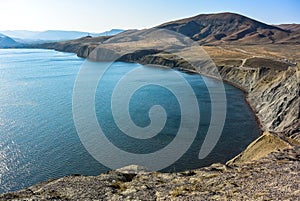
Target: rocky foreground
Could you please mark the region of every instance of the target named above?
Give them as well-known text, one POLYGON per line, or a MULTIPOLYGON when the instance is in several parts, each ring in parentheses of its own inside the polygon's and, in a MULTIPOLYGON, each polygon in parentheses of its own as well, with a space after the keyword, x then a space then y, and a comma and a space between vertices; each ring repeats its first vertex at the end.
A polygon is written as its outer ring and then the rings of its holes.
POLYGON ((134 166, 129 166, 97 176, 70 176, 42 183, 21 191, 14 193, 7 193, 0 196, 0 200, 300 200, 300 150, 291 147, 270 154, 257 161, 225 165, 221 164, 214 164, 208 167, 179 173, 168 173, 148 172, 146 168, 134 166))

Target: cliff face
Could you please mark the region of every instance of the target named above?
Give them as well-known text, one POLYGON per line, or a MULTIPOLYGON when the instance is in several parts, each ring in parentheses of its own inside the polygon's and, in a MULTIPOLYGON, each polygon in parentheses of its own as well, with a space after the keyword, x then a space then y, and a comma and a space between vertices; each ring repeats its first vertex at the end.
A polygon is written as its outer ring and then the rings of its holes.
POLYGON ((259 68, 235 67, 220 70, 223 79, 236 84, 246 90, 247 94, 247 99, 256 112, 256 114, 261 123, 263 130, 267 130, 284 133, 295 138, 300 138, 299 123, 299 77, 297 77, 297 73, 299 72, 298 67, 290 67, 286 70, 282 70, 267 69, 263 67, 259 68))
MULTIPOLYGON (((288 135, 299 133, 299 99, 299 79, 297 76, 297 68, 293 67, 289 67, 290 68, 285 71, 275 73, 271 71, 266 75, 257 80, 257 81, 253 86, 253 90, 250 91, 248 96, 250 101, 256 109, 259 120, 260 118, 265 129, 270 130, 277 132, 284 132, 288 135), (291 129, 293 124, 298 124, 298 130, 291 129)), ((296 135, 293 137, 297 137, 296 135)))

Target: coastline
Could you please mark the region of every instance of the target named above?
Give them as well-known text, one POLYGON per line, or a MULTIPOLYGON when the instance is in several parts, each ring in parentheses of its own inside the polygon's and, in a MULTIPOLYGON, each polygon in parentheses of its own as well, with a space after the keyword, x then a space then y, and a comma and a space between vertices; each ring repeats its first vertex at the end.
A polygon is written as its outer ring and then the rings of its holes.
MULTIPOLYGON (((297 111, 297 105, 299 101, 299 96, 297 99, 297 93, 294 91, 293 94, 287 95, 286 100, 281 100, 280 102, 276 102, 274 95, 279 99, 282 97, 278 94, 286 93, 287 87, 290 88, 292 84, 293 89, 297 89, 297 66, 281 70, 263 67, 254 69, 248 68, 243 69, 241 68, 236 68, 232 66, 224 66, 218 70, 222 81, 227 83, 239 89, 244 92, 244 98, 246 102, 250 107, 255 117, 261 132, 268 131, 281 133, 283 132, 292 133, 297 132, 296 137, 300 139, 300 134, 295 128, 295 124, 297 127, 297 117, 292 113, 293 109, 297 111), (285 111, 281 109, 282 105, 286 105, 285 111), (282 116, 278 125, 278 119, 278 115, 282 116), (273 106, 273 108, 268 108, 269 104, 273 106), (271 114, 264 114, 266 109, 266 111, 271 114), (253 91, 252 85, 256 85, 253 91), (293 108, 290 106, 292 101, 293 108), (291 130, 286 130, 287 128, 291 130)), ((189 69, 184 62, 182 67, 176 67, 171 65, 178 64, 178 59, 173 60, 174 63, 170 65, 165 58, 156 55, 156 53, 153 55, 157 58, 153 60, 149 60, 149 56, 154 56, 150 54, 142 55, 137 55, 138 57, 134 59, 128 58, 121 61, 125 62, 138 63, 152 67, 156 65, 164 66, 167 68, 171 68, 175 67, 176 69, 184 72, 195 73, 218 80, 220 80, 220 78, 193 69, 189 69)), ((94 47, 88 48, 84 47, 83 50, 79 47, 71 51, 68 49, 65 51, 64 46, 69 44, 68 43, 58 44, 60 45, 52 44, 36 47, 40 49, 50 49, 61 52, 75 53, 79 57, 88 59, 90 54, 93 50, 94 47)), ((94 61, 98 60, 92 59, 94 61)))
MULTIPOLYGON (((288 139, 277 132, 272 133, 270 129, 266 129, 266 123, 259 116, 264 109, 269 107, 269 104, 273 104, 274 94, 279 95, 286 90, 283 86, 293 80, 287 76, 295 69, 288 69, 284 71, 275 72, 271 69, 268 73, 266 78, 277 78, 267 83, 265 87, 260 82, 264 81, 265 77, 259 77, 255 82, 257 88, 254 94, 252 89, 250 94, 247 89, 248 84, 253 79, 245 80, 244 85, 240 85, 236 78, 248 78, 248 73, 240 70, 229 67, 225 71, 221 71, 220 74, 223 81, 242 91, 244 95, 244 99, 254 114, 262 134, 256 139, 241 153, 236 156, 225 164, 213 164, 210 166, 198 169, 177 173, 138 172, 139 167, 130 170, 129 173, 118 170, 114 170, 97 176, 68 176, 56 179, 37 184, 26 189, 15 192, 10 192, 0 195, 0 199, 11 200, 9 199, 21 200, 28 198, 40 199, 41 198, 54 198, 59 200, 70 199, 82 199, 88 197, 99 198, 99 193, 94 196, 94 192, 102 192, 101 198, 106 199, 111 199, 114 195, 118 201, 127 198, 133 198, 141 193, 143 198, 153 199, 151 192, 154 188, 156 192, 161 192, 168 198, 173 198, 180 194, 195 198, 205 194, 198 195, 197 193, 207 192, 206 187, 202 187, 197 190, 193 187, 194 183, 189 180, 209 183, 213 182, 216 183, 229 180, 234 183, 239 183, 232 188, 238 188, 243 185, 243 182, 252 182, 253 189, 248 193, 247 188, 242 188, 243 193, 249 197, 253 196, 253 191, 259 195, 260 189, 256 189, 256 182, 262 178, 269 177, 267 181, 272 181, 272 188, 276 189, 277 176, 268 177, 271 169, 274 174, 279 175, 276 171, 283 172, 288 168, 292 168, 296 173, 298 170, 299 155, 296 146, 298 142, 288 139), (173 183, 168 186, 160 186, 162 183, 152 182, 163 178, 169 178, 164 182, 173 183), (260 101, 264 100, 268 101, 269 97, 273 98, 263 107, 259 106, 260 101), (248 178, 247 171, 251 175, 256 174, 262 176, 248 178), (182 187, 178 179, 186 181, 182 187), (185 191, 187 185, 192 189, 185 191), (177 192, 176 188, 184 189, 177 192), (284 160, 288 162, 282 162, 277 160, 284 160), (268 90, 274 90, 270 94, 268 90), (176 190, 171 192, 169 188, 176 190), (262 110, 257 110, 258 106, 262 110), (280 83, 280 87, 276 86, 280 83)), ((219 78, 193 70, 184 68, 181 70, 189 73, 193 73, 221 81, 219 78)), ((286 183, 293 182, 294 176, 282 173, 279 179, 283 178, 286 183)), ((228 182, 221 183, 220 186, 212 187, 212 189, 228 192, 226 186, 228 182)), ((296 198, 298 193, 294 194, 289 191, 288 194, 296 198)), ((283 102, 275 102, 275 108, 283 102)), ((209 193, 204 196, 209 199, 212 194, 209 193)), ((266 190, 271 187, 267 185, 262 188, 266 190)), ((278 111, 269 110, 271 114, 278 111)), ((161 197, 156 193, 155 198, 161 197)), ((272 195, 277 195, 275 191, 272 195)))
POLYGON ((210 78, 227 83, 232 86, 238 89, 244 93, 244 99, 246 103, 250 108, 251 109, 256 121, 256 122, 260 129, 260 136, 264 132, 262 123, 261 122, 259 118, 256 114, 257 114, 257 112, 254 107, 253 107, 248 99, 248 93, 246 89, 242 87, 231 81, 224 79, 220 79, 214 76, 202 73, 200 73, 194 70, 188 69, 179 69, 179 71, 184 71, 188 73, 199 74, 197 75, 205 76, 209 78, 210 78))
MULTIPOLYGON (((249 92, 243 87, 237 84, 232 81, 226 79, 222 79, 220 74, 220 78, 218 78, 218 77, 194 70, 186 68, 180 67, 176 67, 175 70, 177 70, 181 72, 195 74, 217 80, 223 82, 224 82, 238 89, 243 92, 244 101, 246 102, 246 103, 250 108, 255 118, 255 120, 260 130, 260 135, 258 136, 262 135, 265 130, 264 128, 263 130, 263 126, 261 121, 257 115, 257 112, 255 108, 251 103, 248 98, 248 94, 249 92)), ((170 69, 171 67, 159 64, 154 63, 150 63, 148 64, 137 62, 125 61, 123 62, 136 63, 143 65, 145 65, 152 68, 163 68, 170 69)), ((77 55, 78 57, 83 58, 85 57, 81 57, 77 55)), ((91 61, 94 62, 98 62, 96 61, 91 61)), ((57 51, 59 50, 54 50, 57 51)), ((87 59, 89 58, 84 58, 87 59)))
MULTIPOLYGON (((133 200, 170 200, 182 201, 193 200, 197 201, 210 200, 300 200, 300 24, 295 19, 296 14, 292 8, 297 6, 295 2, 271 3, 242 3, 233 7, 224 3, 217 6, 204 4, 200 9, 206 12, 180 18, 180 13, 194 10, 192 2, 153 4, 140 4, 93 2, 92 6, 67 4, 60 5, 52 4, 40 6, 33 3, 23 4, 21 10, 16 10, 15 5, 4 5, 4 27, 45 27, 50 30, 41 31, 19 30, 3 30, 0 34, 0 47, 12 48, 47 49, 56 56, 47 61, 50 55, 45 55, 45 59, 39 57, 44 54, 34 54, 32 50, 24 58, 15 52, 3 56, 3 84, 9 88, 4 88, 5 96, 3 107, 4 123, 0 154, 0 182, 1 186, 0 201, 5 200, 21 201, 46 200, 66 201, 73 200, 110 200, 114 201, 133 200), (181 165, 185 171, 177 172, 172 167, 166 172, 155 172, 136 164, 158 165, 172 158, 172 153, 164 152, 162 159, 156 155, 148 141, 126 144, 130 150, 136 146, 143 147, 147 155, 141 155, 137 158, 125 157, 124 152, 114 152, 114 146, 96 150, 93 135, 88 140, 86 136, 77 136, 79 129, 74 127, 74 115, 70 108, 74 108, 72 90, 74 82, 81 83, 81 79, 76 79, 76 75, 81 71, 85 76, 84 83, 88 87, 93 80, 94 64, 86 74, 79 69, 84 59, 94 62, 124 62, 137 63, 154 68, 164 68, 195 75, 191 77, 192 90, 197 96, 193 104, 203 95, 209 96, 198 109, 209 112, 204 124, 210 127, 216 127, 223 130, 221 136, 208 135, 198 136, 203 142, 190 138, 193 142, 189 147, 194 157, 180 158, 172 165, 181 165), (100 166, 86 150, 92 153, 103 152, 103 157, 114 164, 119 157, 125 167, 108 171, 100 166), (102 20, 101 15, 106 25, 132 27, 139 25, 145 28, 121 30, 114 29, 100 33, 89 33, 85 31, 100 30, 98 19, 102 20), (212 145, 210 138, 221 137, 216 148, 210 153, 214 160, 205 161, 197 160, 203 149, 212 145), (144 26, 150 18, 166 18, 169 11, 179 17, 148 28, 144 26), (30 12, 30 20, 16 18, 12 20, 6 17, 16 11, 30 12), (220 128, 220 121, 209 120, 213 114, 220 115, 226 109, 225 121, 230 124, 220 128), (199 75, 203 78, 207 89, 202 90, 198 88, 199 75), (265 22, 254 17, 257 12, 264 15, 265 22), (32 23, 34 19, 44 19, 44 24, 32 23), (226 99, 210 94, 210 89, 216 94, 224 94, 226 99), (53 14, 39 12, 45 10, 56 10, 53 14), (51 30, 56 24, 65 30, 51 30), (40 119, 39 113, 43 121, 30 125, 36 119, 40 119), (25 63, 11 63, 8 58, 25 63), (23 189, 12 192, 6 192, 10 189, 20 189, 23 185, 23 189), (53 51, 71 53, 68 57, 60 56, 66 54, 53 51), (282 21, 283 24, 274 24, 269 21, 282 21), (96 11, 98 18, 88 15, 96 11), (217 102, 224 107, 214 106, 213 102, 217 102), (6 102, 12 102, 13 107, 7 106, 6 102), (82 141, 89 141, 88 146, 84 145, 82 141), (113 13, 112 17, 102 10, 113 13), (147 151, 144 143, 152 149, 147 151), (85 175, 72 174, 78 171, 85 175), (247 11, 249 16, 240 13, 247 11), (37 72, 40 76, 31 76, 37 72), (65 97, 72 97, 66 102, 65 97), (28 150, 33 145, 36 149, 28 150), (28 121, 26 117, 34 117, 28 121), (223 162, 210 164, 215 161, 223 162)), ((111 137, 125 143, 108 123, 116 119, 105 111, 113 104, 101 104, 105 110, 99 111, 107 121, 102 122, 106 129, 110 129, 111 137)), ((188 141, 176 137, 176 129, 170 128, 168 132, 173 146, 164 146, 166 151, 176 152, 176 147, 182 148, 188 141)), ((133 75, 138 86, 139 81, 152 78, 159 69, 148 69, 143 75, 133 75)), ((116 82, 109 77, 104 81, 111 81, 98 92, 109 95, 116 82)), ((80 106, 90 101, 81 98, 89 94, 89 90, 77 87, 80 106)), ((199 118, 188 113, 185 126, 197 124, 199 118)), ((153 103, 152 98, 147 102, 142 101, 150 97, 146 95, 136 100, 141 108, 153 103)), ((188 91, 174 79, 174 87, 184 93, 184 99, 189 99, 188 91)), ((93 128, 89 128, 89 119, 83 120, 79 114, 79 122, 93 134, 93 128)), ((111 76, 119 78, 123 70, 121 65, 113 70, 111 76)), ((170 94, 161 95, 154 91, 154 95, 161 99, 166 99, 170 94)), ((116 96, 119 105, 129 103, 116 96)), ((165 101, 165 105, 173 109, 173 101, 165 101)), ((171 110, 170 114, 177 118, 180 114, 171 110)), ((168 79, 169 73, 162 74, 161 79, 168 79)), ((164 138, 152 141, 159 145, 164 138)), ((192 107, 188 107, 185 112, 191 113, 192 107)), ((171 128, 177 122, 170 123, 171 128)))
MULTIPOLYGON (((223 66, 225 67, 218 70, 222 81, 227 83, 239 89, 244 92, 244 99, 252 111, 256 119, 258 125, 261 131, 283 132, 287 126, 283 126, 279 127, 277 126, 270 128, 270 123, 272 126, 277 119, 273 119, 278 116, 276 109, 279 110, 275 106, 280 103, 268 103, 268 99, 273 99, 273 93, 284 93, 286 86, 280 87, 276 87, 277 84, 282 85, 290 84, 289 82, 295 82, 295 80, 289 80, 288 75, 292 71, 297 71, 297 66, 295 67, 280 71, 276 69, 266 68, 258 68, 253 73, 253 69, 240 69, 230 66, 223 66), (262 109, 264 108, 258 108, 262 101, 266 102, 264 110, 268 110, 268 104, 272 104, 275 108, 269 110, 272 116, 268 117, 268 115, 263 114, 262 109), (271 80, 269 85, 273 84, 272 89, 266 88, 262 90, 260 85, 265 85, 265 80, 271 80), (250 94, 250 86, 254 83, 259 90, 259 94, 256 90, 255 94, 250 94), (257 100, 251 96, 260 96, 261 100, 257 100), (244 79, 243 83, 241 84, 238 79, 244 79), (264 72, 260 76, 260 71, 264 72), (282 79, 276 77, 280 75, 282 79)), ((172 68, 175 66, 170 66, 166 59, 159 56, 155 56, 160 59, 155 60, 143 59, 150 55, 137 55, 140 56, 136 59, 126 58, 123 62, 139 63, 143 65, 156 66, 154 65, 164 66, 167 68, 172 68)), ((68 49, 65 51, 64 44, 56 46, 56 44, 51 44, 40 47, 39 45, 38 49, 50 49, 61 52, 75 53, 78 57, 82 58, 89 59, 89 54, 93 51, 93 47, 85 49, 83 52, 80 47, 71 51, 68 49)), ((183 67, 176 67, 177 70, 184 71, 191 73, 196 73, 213 79, 220 80, 220 78, 192 69, 188 69, 183 62, 183 67)), ((295 97, 291 97, 289 98, 295 102, 299 102, 299 98, 295 97)), ((285 115, 286 111, 281 111, 281 115, 285 115)), ((282 122, 289 120, 283 117, 282 122)), ((283 104, 290 105, 286 100, 283 104)), ((291 113, 292 108, 286 108, 291 113)), ((174 63, 179 62, 175 58, 174 63)), ((293 123, 291 119, 288 125, 293 123)), ((294 132, 292 129, 287 132, 294 132)), ((293 73, 294 77, 298 73, 293 73)), ((251 93, 254 91, 251 88, 251 93)), ((289 126, 293 129, 293 126, 289 126)), ((98 60, 92 59, 94 61, 98 60)), ((300 139, 300 132, 299 137, 300 139)))

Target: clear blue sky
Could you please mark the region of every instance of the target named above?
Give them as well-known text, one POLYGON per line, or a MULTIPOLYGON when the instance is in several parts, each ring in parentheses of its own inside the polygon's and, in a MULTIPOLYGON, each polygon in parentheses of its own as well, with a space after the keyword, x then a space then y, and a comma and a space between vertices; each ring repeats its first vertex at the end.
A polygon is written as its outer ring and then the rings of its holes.
POLYGON ((0 30, 71 30, 75 30, 93 32, 101 32, 114 28, 131 29, 136 28, 138 29, 151 27, 162 23, 168 21, 196 15, 203 13, 230 12, 236 12, 261 21, 272 24, 289 23, 300 23, 300 0, 218 0, 147 0, 0 0, 0 30))

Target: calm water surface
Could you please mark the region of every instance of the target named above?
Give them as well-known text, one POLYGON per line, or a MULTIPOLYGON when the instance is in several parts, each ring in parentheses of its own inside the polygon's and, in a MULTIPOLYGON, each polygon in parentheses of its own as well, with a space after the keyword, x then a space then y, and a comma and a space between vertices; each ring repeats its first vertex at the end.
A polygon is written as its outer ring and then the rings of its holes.
MULTIPOLYGON (((75 128, 72 113, 72 91, 76 77, 84 60, 73 54, 46 50, 9 49, 0 51, 0 193, 20 189, 48 179, 60 177, 72 174, 95 175, 110 170, 94 159, 85 149, 81 143, 75 128)), ((147 112, 154 103, 162 105, 168 113, 169 118, 166 126, 160 134, 151 141, 128 140, 115 125, 111 113, 108 100, 115 85, 124 74, 133 69, 142 65, 117 62, 105 74, 102 85, 98 87, 96 95, 96 113, 100 124, 107 135, 117 146, 127 151, 138 153, 149 153, 165 146, 174 139, 180 120, 180 109, 175 97, 167 90, 156 86, 143 87, 135 93, 130 104, 130 110, 133 121, 140 126, 146 126, 149 122, 147 112)), ((227 114, 226 121, 222 135, 217 145, 210 155, 202 160, 198 159, 199 150, 205 136, 210 120, 210 98, 202 77, 198 75, 181 73, 194 89, 198 100, 201 113, 201 120, 199 124, 199 129, 196 139, 186 154, 174 164, 162 171, 178 171, 197 168, 216 162, 224 162, 236 155, 258 136, 259 130, 253 114, 243 98, 243 92, 229 85, 225 84, 227 100, 227 114)), ((169 70, 143 66, 144 74, 136 78, 136 82, 143 81, 143 76, 148 77, 155 71, 160 71, 163 79, 168 79, 169 70)), ((217 81, 207 78, 209 85, 214 85, 217 81)))

